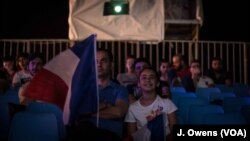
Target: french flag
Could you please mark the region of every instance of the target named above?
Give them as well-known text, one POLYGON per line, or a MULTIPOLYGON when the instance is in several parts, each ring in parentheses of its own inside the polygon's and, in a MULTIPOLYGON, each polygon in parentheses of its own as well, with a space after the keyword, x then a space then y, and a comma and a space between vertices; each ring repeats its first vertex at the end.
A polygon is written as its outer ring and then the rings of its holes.
POLYGON ((60 53, 47 63, 42 70, 37 73, 31 81, 27 88, 24 92, 24 96, 36 100, 46 102, 53 103, 60 107, 63 111, 63 117, 65 125, 73 123, 80 114, 98 112, 98 98, 96 63, 96 35, 92 35, 82 41, 77 43, 72 47, 60 53))
POLYGON ((150 121, 145 125, 134 133, 133 132, 132 137, 131 141, 166 141, 166 132, 165 128, 166 118, 166 114, 162 113, 154 118, 154 119, 150 121))

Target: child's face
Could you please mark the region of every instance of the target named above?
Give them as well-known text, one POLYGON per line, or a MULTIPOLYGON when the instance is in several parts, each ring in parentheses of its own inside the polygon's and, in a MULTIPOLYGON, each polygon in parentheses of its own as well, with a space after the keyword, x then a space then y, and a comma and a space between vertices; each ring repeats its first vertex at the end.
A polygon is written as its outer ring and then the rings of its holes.
POLYGON ((157 86, 157 77, 154 71, 149 69, 146 69, 142 72, 141 73, 139 79, 138 85, 141 89, 143 91, 155 91, 157 86))
POLYGON ((166 74, 168 70, 169 66, 168 63, 163 62, 162 64, 161 62, 160 70, 162 74, 166 74))

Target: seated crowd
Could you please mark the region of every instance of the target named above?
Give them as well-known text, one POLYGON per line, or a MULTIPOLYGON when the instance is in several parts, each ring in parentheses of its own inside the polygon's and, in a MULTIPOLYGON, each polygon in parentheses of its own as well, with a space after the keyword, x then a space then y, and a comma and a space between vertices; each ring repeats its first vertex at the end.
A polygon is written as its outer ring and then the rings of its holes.
MULTIPOLYGON (((92 138, 92 140, 112 140, 116 141, 123 140, 131 140, 135 139, 136 132, 143 128, 148 123, 158 116, 164 114, 166 119, 164 124, 165 130, 166 140, 172 140, 173 125, 178 124, 176 114, 178 107, 172 102, 170 87, 180 86, 184 87, 187 92, 195 92, 198 87, 206 88, 213 87, 217 84, 225 84, 229 86, 233 84, 233 82, 228 72, 222 69, 222 63, 220 58, 213 58, 211 61, 211 67, 202 74, 201 67, 199 60, 193 60, 189 65, 185 64, 183 57, 179 54, 174 55, 170 63, 165 59, 161 59, 159 68, 153 68, 147 59, 141 57, 137 58, 131 55, 128 55, 125 63, 126 71, 118 74, 115 81, 111 76, 113 59, 111 52, 101 49, 97 51, 96 59, 97 63, 99 99, 99 125, 97 129, 94 125, 97 113, 93 113, 89 116, 79 116, 76 122, 71 129, 75 132, 69 135, 70 140, 80 140, 86 138, 92 138)), ((3 66, 0 71, 0 94, 4 94, 9 89, 18 89, 19 103, 26 106, 30 101, 30 99, 26 98, 22 93, 36 73, 41 70, 45 62, 41 54, 33 54, 21 53, 15 60, 9 56, 3 57, 3 66)))

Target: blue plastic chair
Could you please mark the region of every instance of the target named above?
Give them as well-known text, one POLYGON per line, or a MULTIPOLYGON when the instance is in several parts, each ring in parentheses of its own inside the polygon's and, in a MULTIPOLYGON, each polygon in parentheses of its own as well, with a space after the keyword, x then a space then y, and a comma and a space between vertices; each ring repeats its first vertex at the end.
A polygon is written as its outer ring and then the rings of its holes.
POLYGON ((202 120, 203 120, 203 124, 212 125, 245 125, 247 123, 246 120, 243 115, 236 113, 216 113, 214 114, 208 114, 205 116, 204 116, 202 120))
POLYGON ((6 94, 1 94, 0 97, 0 140, 6 140, 8 137, 8 133, 10 125, 10 116, 8 103, 20 104, 19 103, 19 101, 18 96, 16 91, 14 91, 10 90, 5 93, 6 94))
POLYGON ((189 92, 173 92, 171 96, 171 99, 176 106, 178 107, 178 102, 180 98, 187 97, 197 97, 196 94, 189 92))
POLYGON ((177 115, 181 120, 182 118, 183 124, 188 124, 188 120, 189 110, 192 104, 193 105, 205 105, 209 104, 204 101, 196 97, 182 97, 184 98, 180 98, 178 103, 179 107, 178 105, 177 115))
POLYGON ((241 110, 241 114, 245 117, 247 124, 250 124, 250 105, 242 105, 241 110))
POLYGON ((210 100, 211 101, 220 99, 218 100, 224 100, 224 98, 229 98, 227 97, 231 98, 229 97, 233 98, 237 96, 232 92, 211 92, 210 95, 209 101, 210 100))
POLYGON ((176 92, 186 92, 185 88, 181 86, 176 87, 178 86, 173 86, 175 87, 170 87, 170 91, 171 93, 176 92))
POLYGON ((56 116, 58 128, 59 134, 60 139, 62 139, 66 138, 66 129, 63 122, 63 115, 62 111, 58 106, 51 103, 39 102, 34 101, 32 102, 31 103, 27 105, 26 110, 27 112, 36 113, 51 113, 55 115, 56 116))
POLYGON ((57 127, 57 123, 55 115, 50 113, 37 114, 26 112, 19 112, 15 114, 15 115, 12 122, 9 134, 9 140, 7 141, 59 141, 58 131, 57 127))
POLYGON ((221 106, 209 104, 207 105, 192 105, 190 106, 188 122, 190 124, 203 124, 203 117, 204 117, 208 114, 216 113, 219 114, 223 114, 224 112, 223 108, 221 106))
POLYGON ((210 102, 211 100, 211 94, 214 93, 221 93, 220 89, 216 87, 212 87, 214 88, 197 88, 196 91, 197 97, 198 97, 207 102, 210 102))
POLYGON ((242 106, 243 105, 250 105, 250 97, 236 97, 232 98, 228 97, 229 98, 224 98, 223 103, 223 105, 222 105, 225 112, 226 113, 240 113, 242 106))

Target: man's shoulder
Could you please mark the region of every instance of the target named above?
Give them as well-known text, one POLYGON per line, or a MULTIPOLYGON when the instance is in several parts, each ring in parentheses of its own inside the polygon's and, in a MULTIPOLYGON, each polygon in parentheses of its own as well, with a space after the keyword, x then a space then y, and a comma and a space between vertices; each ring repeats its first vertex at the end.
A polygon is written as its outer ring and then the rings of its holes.
POLYGON ((118 83, 112 80, 111 79, 110 84, 114 89, 116 89, 125 90, 123 91, 127 90, 125 86, 121 85, 118 83))

